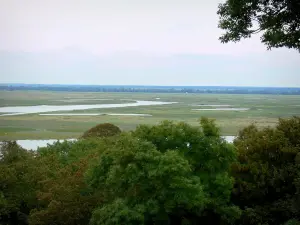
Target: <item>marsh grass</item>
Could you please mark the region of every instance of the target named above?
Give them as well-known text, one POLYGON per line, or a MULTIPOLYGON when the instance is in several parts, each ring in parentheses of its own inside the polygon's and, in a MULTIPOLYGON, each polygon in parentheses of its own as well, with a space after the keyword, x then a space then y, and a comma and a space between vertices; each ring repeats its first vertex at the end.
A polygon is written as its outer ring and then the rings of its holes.
MULTIPOLYGON (((180 94, 134 93, 87 93, 65 92, 20 91, 0 91, 0 107, 7 106, 14 106, 58 104, 66 104, 66 102, 55 101, 65 99, 82 99, 86 98, 103 99, 114 99, 115 103, 110 100, 104 100, 103 104, 132 102, 132 99, 139 100, 156 100, 156 98, 161 98, 157 101, 170 101, 179 103, 168 105, 144 106, 120 108, 94 109, 67 111, 56 111, 52 113, 118 113, 149 114, 153 116, 149 117, 141 117, 128 115, 124 115, 72 116, 65 115, 49 116, 34 114, 11 116, 0 116, 0 140, 27 139, 51 139, 78 138, 83 132, 99 123, 111 123, 117 125, 123 130, 132 130, 139 124, 143 123, 150 124, 156 124, 162 120, 167 120, 184 121, 194 125, 198 124, 197 120, 202 116, 211 118, 215 118, 217 123, 221 128, 222 135, 236 135, 238 130, 252 123, 256 123, 260 127, 274 126, 276 124, 278 117, 283 117, 300 116, 300 96, 264 95, 244 95, 212 94, 180 94), (202 108, 193 106, 201 104, 220 105, 230 105, 234 108, 250 108, 246 111, 196 111, 191 109, 202 108)), ((83 99, 83 102, 76 102, 76 104, 85 104, 83 99)), ((87 104, 95 103, 95 101, 91 101, 87 104)))

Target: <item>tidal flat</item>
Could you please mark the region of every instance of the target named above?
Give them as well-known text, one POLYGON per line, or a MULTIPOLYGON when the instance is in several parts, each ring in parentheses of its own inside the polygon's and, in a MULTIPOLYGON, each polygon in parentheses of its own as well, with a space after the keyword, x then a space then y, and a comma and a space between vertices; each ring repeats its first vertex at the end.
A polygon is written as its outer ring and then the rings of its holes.
POLYGON ((280 117, 285 118, 295 116, 300 116, 300 95, 274 95, 230 94, 204 94, 158 93, 111 93, 89 92, 85 93, 75 92, 26 91, 0 91, 0 107, 20 107, 29 106, 35 110, 29 114, 25 114, 18 110, 15 115, 5 115, 13 113, 11 109, 0 113, 0 140, 17 140, 60 139, 77 138, 86 130, 100 123, 112 123, 118 126, 123 130, 131 130, 140 124, 156 124, 163 120, 183 121, 196 126, 199 118, 203 116, 216 119, 216 123, 221 129, 221 134, 225 136, 235 136, 241 128, 253 123, 261 127, 274 126, 280 117), (208 108, 210 109, 223 108, 246 108, 249 110, 193 110, 194 109, 208 108), (100 107, 100 105, 110 105, 113 104, 129 104, 132 106, 119 107, 100 107), (82 105, 86 108, 67 108, 73 105, 82 105), (165 102, 169 104, 149 104, 150 102, 165 102), (132 105, 138 102, 149 102, 143 105, 132 105), (49 108, 58 107, 53 111, 48 111, 49 108), (48 107, 47 111, 44 111, 46 105, 48 107), (58 100, 70 100, 67 102, 58 100), (98 109, 95 105, 99 105, 98 109))

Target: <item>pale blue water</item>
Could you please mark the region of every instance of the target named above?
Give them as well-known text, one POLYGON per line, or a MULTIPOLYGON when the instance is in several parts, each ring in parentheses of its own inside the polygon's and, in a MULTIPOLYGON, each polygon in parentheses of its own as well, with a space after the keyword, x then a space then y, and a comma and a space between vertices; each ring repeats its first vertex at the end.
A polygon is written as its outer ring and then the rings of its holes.
MULTIPOLYGON (((53 139, 49 139, 47 140, 17 140, 17 143, 24 148, 30 150, 35 150, 39 147, 46 147, 48 143, 49 144, 52 144, 58 140, 53 139)), ((223 136, 223 138, 230 143, 232 143, 235 137, 236 136, 223 136)), ((66 139, 66 140, 71 141, 76 141, 76 139, 66 139)), ((63 140, 59 140, 61 142, 65 140, 63 140)))
POLYGON ((159 105, 172 104, 177 102, 170 102, 150 101, 136 101, 135 103, 131 103, 111 104, 102 104, 80 105, 48 105, 26 106, 18 106, 4 107, 0 107, 0 113, 8 113, 0 115, 1 116, 7 116, 27 114, 38 113, 50 112, 61 111, 84 110, 88 109, 107 108, 112 108, 129 107, 144 106, 159 105))

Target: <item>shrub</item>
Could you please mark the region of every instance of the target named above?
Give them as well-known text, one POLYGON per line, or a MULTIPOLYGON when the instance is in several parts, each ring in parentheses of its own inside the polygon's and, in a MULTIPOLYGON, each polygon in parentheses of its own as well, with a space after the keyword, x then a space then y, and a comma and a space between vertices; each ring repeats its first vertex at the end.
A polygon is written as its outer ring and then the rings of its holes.
POLYGON ((102 123, 104 124, 99 124, 94 127, 93 127, 85 132, 82 137, 82 138, 86 139, 87 138, 98 138, 114 136, 120 134, 121 132, 120 128, 112 124, 108 123, 102 123))

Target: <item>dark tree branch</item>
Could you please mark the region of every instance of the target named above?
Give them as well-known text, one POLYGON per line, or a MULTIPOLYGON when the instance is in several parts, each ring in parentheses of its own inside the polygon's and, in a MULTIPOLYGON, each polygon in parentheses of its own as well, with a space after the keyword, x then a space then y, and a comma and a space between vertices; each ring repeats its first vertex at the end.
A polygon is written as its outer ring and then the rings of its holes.
POLYGON ((298 0, 269 0, 261 1, 257 0, 252 3, 247 0, 240 0, 236 1, 228 0, 224 3, 219 5, 218 13, 220 20, 220 28, 226 31, 226 32, 220 39, 223 43, 240 41, 243 38, 249 38, 252 34, 256 34, 262 31, 265 31, 261 39, 264 44, 269 48, 276 48, 283 47, 292 48, 300 51, 300 31, 299 27, 300 21, 300 5, 292 1, 300 1, 298 0), (253 22, 257 23, 257 28, 255 23, 254 28, 252 22, 253 22))

